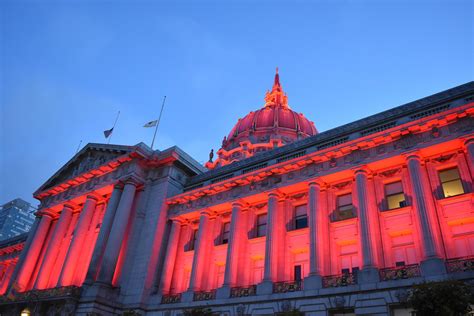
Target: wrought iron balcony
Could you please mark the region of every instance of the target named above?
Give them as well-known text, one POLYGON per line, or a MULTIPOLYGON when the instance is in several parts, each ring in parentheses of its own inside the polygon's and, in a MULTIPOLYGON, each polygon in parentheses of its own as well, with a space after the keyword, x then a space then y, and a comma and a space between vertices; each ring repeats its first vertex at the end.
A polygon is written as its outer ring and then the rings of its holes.
POLYGON ((204 291, 194 292, 194 295, 193 300, 196 301, 212 300, 216 298, 216 290, 212 290, 210 291, 204 291))
POLYGON ((25 291, 27 292, 17 292, 13 290, 11 295, 6 295, 0 296, 0 303, 9 302, 25 302, 38 301, 49 300, 52 298, 68 298, 79 299, 81 294, 82 288, 75 286, 67 286, 65 287, 60 287, 48 289, 25 291))
POLYGON ((402 279, 406 279, 420 276, 421 275, 420 270, 420 268, 418 264, 411 264, 413 265, 408 265, 390 268, 385 268, 380 270, 379 272, 381 281, 397 280, 402 279))
POLYGON ((343 273, 345 274, 338 275, 326 276, 322 278, 322 284, 324 288, 337 287, 341 287, 350 285, 357 284, 357 274, 355 273, 343 273))
POLYGON ((277 282, 273 283, 273 293, 284 293, 288 292, 301 291, 302 289, 302 284, 301 280, 297 280, 299 281, 295 281, 277 282))
POLYGON ((181 302, 181 295, 180 293, 178 294, 173 294, 163 295, 161 302, 162 304, 166 304, 179 303, 181 302))
POLYGON ((248 287, 235 287, 231 288, 230 297, 243 297, 256 295, 256 285, 252 285, 248 287))
POLYGON ((447 273, 460 272, 474 270, 474 256, 468 256, 470 257, 457 258, 453 259, 448 259, 446 262, 447 273))

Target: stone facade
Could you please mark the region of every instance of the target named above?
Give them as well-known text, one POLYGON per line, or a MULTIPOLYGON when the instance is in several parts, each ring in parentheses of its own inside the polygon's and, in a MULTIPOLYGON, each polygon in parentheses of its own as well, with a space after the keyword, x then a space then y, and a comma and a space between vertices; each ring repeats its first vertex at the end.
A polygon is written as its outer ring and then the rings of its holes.
MULTIPOLYGON (((269 315, 296 308, 308 315, 332 315, 344 312, 360 315, 390 315, 396 308, 404 308, 410 286, 417 282, 453 278, 474 282, 474 200, 473 189, 474 161, 474 86, 472 82, 349 124, 210 170, 205 169, 176 146, 163 151, 153 151, 145 145, 127 146, 88 144, 34 194, 41 202, 34 226, 15 265, 2 277, 0 312, 8 316, 26 310, 33 314, 115 315, 131 311, 145 315, 180 315, 187 308, 207 307, 222 315, 269 315)), ((9 246, 0 245, 1 252, 9 246)))

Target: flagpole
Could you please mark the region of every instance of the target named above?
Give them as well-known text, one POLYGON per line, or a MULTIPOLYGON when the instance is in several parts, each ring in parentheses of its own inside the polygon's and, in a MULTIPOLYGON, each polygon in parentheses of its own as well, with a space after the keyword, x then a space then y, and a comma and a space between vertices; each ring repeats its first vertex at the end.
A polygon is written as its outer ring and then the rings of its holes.
POLYGON ((157 131, 161 118, 163 110, 165 104, 166 96, 164 96, 160 112, 157 124, 156 125, 153 138, 151 145, 151 149, 153 150, 153 148, 157 131))
POLYGON ((82 143, 82 141, 81 139, 77 148, 76 153, 76 155, 79 150, 82 143))
POLYGON ((107 144, 109 144, 111 139, 113 135, 113 132, 115 128, 117 122, 120 114, 120 111, 118 111, 114 124, 112 128, 112 132, 109 138, 108 139, 107 144))

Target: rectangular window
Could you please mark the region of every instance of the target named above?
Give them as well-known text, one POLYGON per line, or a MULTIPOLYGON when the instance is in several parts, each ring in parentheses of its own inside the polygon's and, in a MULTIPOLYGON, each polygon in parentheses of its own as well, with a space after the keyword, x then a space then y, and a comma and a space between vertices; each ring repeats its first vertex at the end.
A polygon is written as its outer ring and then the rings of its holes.
POLYGON ((307 206, 305 203, 304 205, 300 205, 295 207, 294 213, 295 223, 295 229, 307 228, 308 224, 307 210, 307 206))
POLYGON ((444 197, 449 197, 462 194, 464 193, 464 191, 458 168, 454 167, 446 170, 439 171, 439 175, 444 195, 444 197))
POLYGON ((345 194, 343 195, 337 196, 337 219, 340 220, 347 219, 353 217, 353 212, 352 195, 350 192, 349 194, 345 194))
POLYGON ((267 221, 267 214, 261 214, 257 216, 256 231, 256 237, 261 237, 266 235, 267 221))
POLYGON ((196 240, 197 238, 197 234, 198 230, 196 229, 194 229, 191 234, 191 239, 189 245, 188 250, 191 251, 195 249, 196 240))
POLYGON ((402 182, 401 181, 397 181, 397 182, 390 183, 385 185, 385 193, 387 204, 387 206, 389 210, 404 207, 406 206, 406 202, 405 197, 403 190, 402 182))
POLYGON ((297 281, 301 281, 302 279, 302 269, 301 265, 295 265, 294 268, 294 280, 297 281))
POLYGON ((222 233, 221 238, 222 244, 227 244, 229 242, 230 230, 230 222, 225 222, 224 224, 223 222, 222 233))

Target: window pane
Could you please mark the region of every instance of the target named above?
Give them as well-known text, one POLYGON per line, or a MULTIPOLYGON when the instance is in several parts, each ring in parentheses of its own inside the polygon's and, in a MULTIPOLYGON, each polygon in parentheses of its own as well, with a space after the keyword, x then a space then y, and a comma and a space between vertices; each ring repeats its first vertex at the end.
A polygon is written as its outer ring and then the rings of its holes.
POLYGON ((257 237, 265 236, 266 234, 266 223, 265 225, 261 225, 257 226, 257 237))
POLYGON ((225 224, 224 222, 224 226, 223 231, 228 233, 229 231, 230 233, 230 222, 226 222, 225 224))
POLYGON ((262 215, 258 215, 257 220, 257 224, 259 225, 266 224, 267 220, 267 215, 265 214, 260 214, 262 215))
POLYGON ((308 226, 306 214, 305 216, 296 218, 295 223, 295 228, 297 229, 306 228, 308 226))
POLYGON ((338 206, 348 205, 352 204, 352 198, 351 194, 344 194, 346 195, 341 195, 337 197, 337 202, 338 206))
POLYGON ((305 216, 307 215, 306 204, 302 205, 300 205, 295 207, 295 215, 296 217, 301 216, 305 216))
POLYGON ((385 194, 387 195, 391 195, 404 192, 403 191, 403 189, 401 181, 397 181, 397 182, 390 183, 385 185, 385 194))
POLYGON ((442 183, 453 180, 460 179, 460 176, 457 168, 450 168, 452 169, 443 170, 439 172, 439 175, 442 183))
POLYGON ((464 191, 461 180, 457 179, 459 180, 454 180, 446 182, 442 184, 444 195, 446 197, 454 196, 457 195, 462 194, 465 192, 464 191))
POLYGON ((398 193, 400 194, 396 194, 388 196, 387 195, 387 199, 388 209, 394 209, 406 206, 405 199, 405 197, 403 193, 398 193))
POLYGON ((301 265, 295 265, 294 268, 294 280, 297 281, 301 281, 302 277, 301 265))

